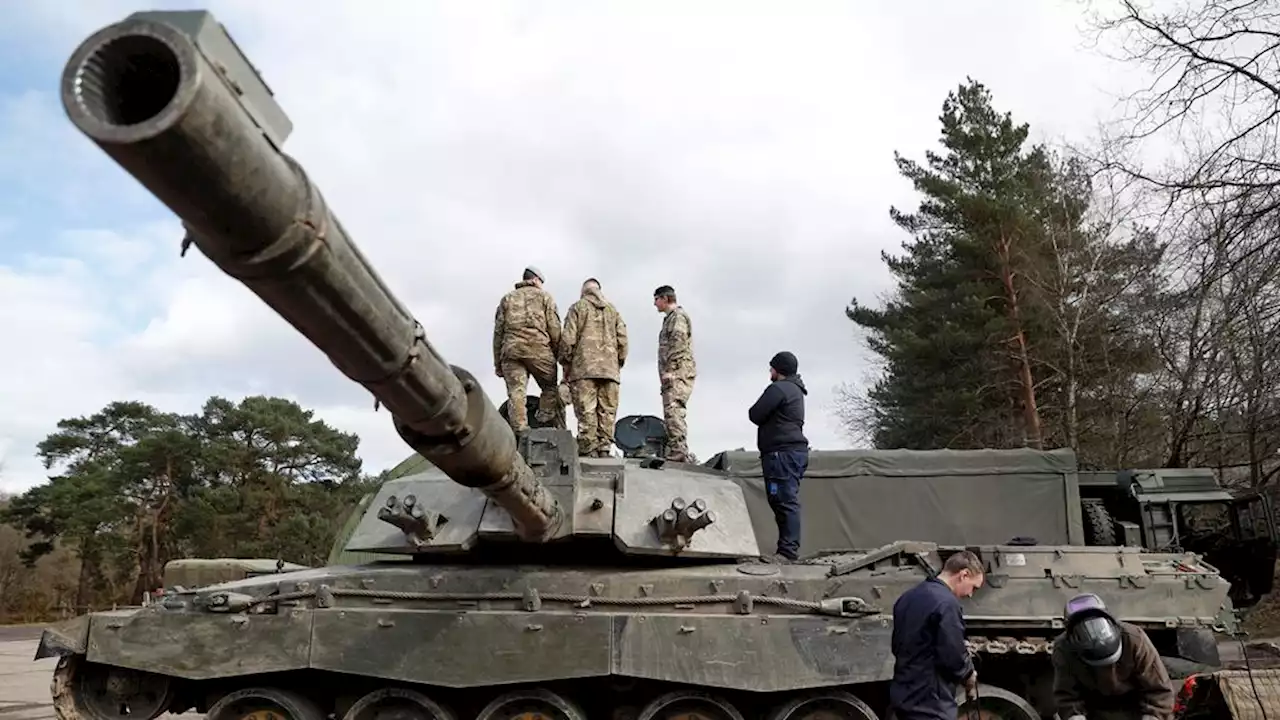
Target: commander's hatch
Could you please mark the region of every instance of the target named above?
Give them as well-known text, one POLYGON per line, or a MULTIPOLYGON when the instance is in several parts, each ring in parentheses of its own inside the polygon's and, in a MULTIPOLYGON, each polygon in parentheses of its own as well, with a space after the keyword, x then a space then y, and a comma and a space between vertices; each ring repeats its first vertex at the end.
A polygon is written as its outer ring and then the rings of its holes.
POLYGON ((655 416, 645 415, 628 415, 618 420, 615 424, 614 433, 615 443, 623 452, 626 458, 663 457, 667 432, 663 420, 655 416))

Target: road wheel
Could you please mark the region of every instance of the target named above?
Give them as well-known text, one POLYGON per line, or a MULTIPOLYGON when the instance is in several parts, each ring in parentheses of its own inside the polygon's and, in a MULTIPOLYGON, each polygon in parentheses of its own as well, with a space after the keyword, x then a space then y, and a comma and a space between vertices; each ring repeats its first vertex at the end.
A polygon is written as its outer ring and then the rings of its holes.
POLYGON ((586 720, 586 714, 573 702, 550 690, 537 688, 507 693, 490 702, 477 716, 477 720, 586 720))
POLYGON ((769 716, 769 720, 880 720, 872 708, 855 696, 845 691, 832 690, 805 694, 788 701, 774 710, 769 716))
POLYGON ((998 687, 979 683, 976 700, 966 700, 962 686, 957 693, 958 710, 957 717, 967 720, 1040 720, 1041 716, 1026 700, 1016 694, 998 687))
POLYGON ((385 688, 370 692, 357 700, 345 714, 342 720, 456 720, 456 716, 447 709, 416 690, 404 688, 385 688))
POLYGON ((659 697, 647 705, 640 715, 639 720, 743 720, 741 713, 728 702, 714 695, 698 692, 675 691, 659 697))
POLYGON ((224 696, 211 707, 206 716, 206 720, 326 720, 327 714, 315 702, 295 691, 269 687, 253 687, 234 691, 224 696))
POLYGON ((51 682, 51 692, 56 716, 61 720, 151 720, 168 711, 173 698, 173 682, 166 676, 90 662, 82 655, 65 655, 58 660, 51 682))

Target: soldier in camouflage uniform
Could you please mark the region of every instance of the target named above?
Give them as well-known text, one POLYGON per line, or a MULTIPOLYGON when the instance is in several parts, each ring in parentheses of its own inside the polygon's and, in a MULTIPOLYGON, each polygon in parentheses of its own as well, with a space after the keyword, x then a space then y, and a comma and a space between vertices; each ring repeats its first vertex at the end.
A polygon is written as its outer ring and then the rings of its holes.
POLYGON ((579 456, 610 457, 614 439, 614 425, 618 407, 621 369, 625 363, 628 351, 627 328, 616 308, 603 297, 598 280, 591 278, 583 283, 581 297, 566 312, 560 347, 560 360, 569 383, 574 411, 577 418, 579 456))
POLYGON ((666 459, 673 461, 696 462, 687 446, 686 406, 693 390, 696 368, 693 351, 691 322, 687 313, 678 303, 674 288, 664 285, 654 291, 654 304, 657 310, 666 314, 659 334, 658 353, 658 368, 667 436, 666 459))
POLYGON ((510 424, 518 434, 528 430, 525 398, 528 378, 532 376, 540 389, 539 407, 536 415, 537 421, 561 428, 566 426, 558 391, 556 357, 559 350, 561 331, 558 309, 552 296, 543 289, 544 277, 540 271, 531 266, 525 269, 522 280, 502 298, 495 312, 493 343, 495 374, 505 380, 508 396, 510 424))

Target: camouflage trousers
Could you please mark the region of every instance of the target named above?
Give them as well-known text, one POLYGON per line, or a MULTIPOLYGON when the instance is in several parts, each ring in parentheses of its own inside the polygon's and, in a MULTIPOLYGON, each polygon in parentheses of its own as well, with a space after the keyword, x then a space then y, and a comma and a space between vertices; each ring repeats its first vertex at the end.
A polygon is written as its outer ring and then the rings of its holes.
POLYGON ((686 410, 688 402, 693 390, 693 378, 681 378, 677 377, 662 385, 662 396, 664 419, 667 437, 666 444, 666 459, 677 460, 691 461, 687 440, 686 410))
POLYGON ((574 411, 577 421, 577 439, 579 455, 588 456, 609 456, 614 442, 614 427, 618 409, 620 385, 617 381, 601 379, 584 379, 571 382, 570 387, 574 411))
POLYGON ((525 402, 528 380, 532 376, 540 389, 539 404, 536 416, 539 423, 548 423, 557 428, 565 428, 566 424, 558 390, 557 374, 558 369, 554 357, 548 352, 545 357, 528 358, 502 361, 501 369, 507 390, 510 424, 517 433, 529 429, 525 402))

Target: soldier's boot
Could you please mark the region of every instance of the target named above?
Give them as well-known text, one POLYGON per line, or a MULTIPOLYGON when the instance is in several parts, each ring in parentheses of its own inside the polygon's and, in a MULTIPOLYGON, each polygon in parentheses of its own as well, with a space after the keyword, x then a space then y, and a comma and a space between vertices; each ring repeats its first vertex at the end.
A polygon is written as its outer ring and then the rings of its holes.
POLYGON ((678 434, 668 430, 668 439, 664 446, 664 459, 671 462, 689 462, 689 455, 687 443, 682 433, 678 434))
POLYGON ((554 427, 564 429, 564 421, 563 416, 557 417, 556 412, 539 410, 534 413, 534 420, 539 426, 546 427, 554 427))

